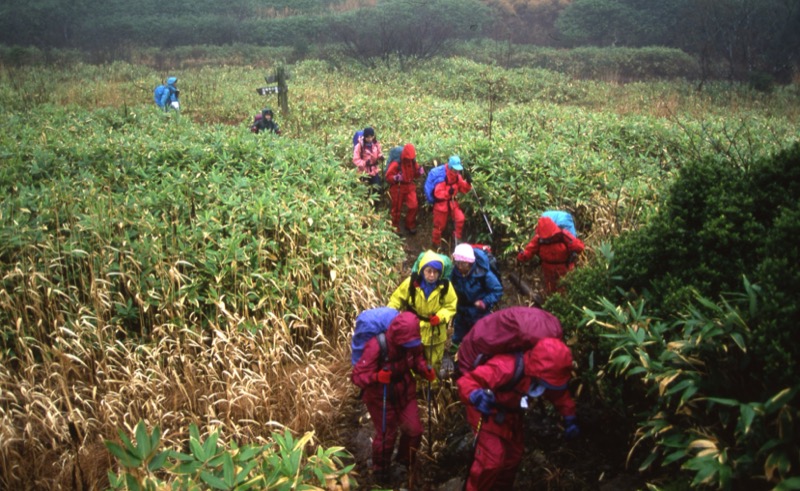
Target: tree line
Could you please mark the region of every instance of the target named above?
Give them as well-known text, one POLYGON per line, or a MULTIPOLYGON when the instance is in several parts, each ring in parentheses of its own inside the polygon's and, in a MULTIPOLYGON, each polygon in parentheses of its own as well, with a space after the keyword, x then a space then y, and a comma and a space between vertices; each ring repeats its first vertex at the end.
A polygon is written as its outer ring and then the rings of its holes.
POLYGON ((470 38, 487 38, 510 43, 555 47, 631 47, 662 46, 684 50, 698 59, 702 78, 720 76, 739 81, 762 76, 789 83, 796 71, 800 52, 800 2, 793 0, 541 0, 244 0, 233 3, 208 0, 177 0, 166 3, 150 0, 127 1, 109 0, 99 5, 87 0, 32 0, 28 2, 0 0, 0 43, 7 45, 106 51, 112 54, 138 47, 172 47, 188 45, 223 45, 237 43, 267 46, 290 46, 304 50, 309 46, 337 43, 349 54, 368 63, 393 56, 427 58, 441 53, 450 42, 470 38))

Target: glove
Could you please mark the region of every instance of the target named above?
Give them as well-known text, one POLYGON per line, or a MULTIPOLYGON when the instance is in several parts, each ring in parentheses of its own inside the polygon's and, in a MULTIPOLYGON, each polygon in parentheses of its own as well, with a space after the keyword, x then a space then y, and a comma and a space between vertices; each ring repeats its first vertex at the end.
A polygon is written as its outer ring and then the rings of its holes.
POLYGON ((471 175, 466 168, 465 168, 462 173, 465 180, 468 184, 472 184, 472 179, 471 175))
POLYGON ((495 396, 490 390, 480 389, 475 389, 470 393, 469 398, 471 404, 481 413, 488 416, 491 412, 491 408, 495 401, 495 396))
POLYGON ((396 174, 393 178, 393 179, 395 183, 399 183, 400 182, 402 178, 400 174, 396 174))
POLYGON ((574 251, 570 253, 568 259, 567 258, 567 263, 574 263, 577 261, 578 253, 575 251, 574 251))
POLYGON ((419 176, 421 176, 425 175, 425 171, 423 167, 421 166, 419 166, 418 171, 419 176))
POLYGON ((432 381, 436 380, 436 374, 432 367, 428 366, 424 370, 421 374, 425 379, 432 382, 432 381))
POLYGON ((435 327, 439 325, 440 324, 440 320, 438 316, 436 315, 434 315, 430 317, 429 322, 432 327, 435 327))
POLYGON ((529 259, 525 253, 524 251, 520 252, 519 252, 517 256, 517 261, 520 262, 524 262, 528 260, 529 259))
POLYGON ((484 301, 482 300, 478 300, 473 304, 480 310, 486 310, 486 305, 484 301))
POLYGON ((377 377, 377 379, 379 383, 384 384, 388 384, 391 382, 391 378, 392 374, 391 370, 386 369, 382 369, 378 372, 377 377))
POLYGON ((576 416, 566 416, 564 419, 565 426, 564 433, 564 439, 573 439, 577 438, 580 434, 580 430, 576 422, 576 416))
POLYGON ((451 197, 452 196, 455 194, 455 188, 451 186, 449 189, 448 193, 451 197))

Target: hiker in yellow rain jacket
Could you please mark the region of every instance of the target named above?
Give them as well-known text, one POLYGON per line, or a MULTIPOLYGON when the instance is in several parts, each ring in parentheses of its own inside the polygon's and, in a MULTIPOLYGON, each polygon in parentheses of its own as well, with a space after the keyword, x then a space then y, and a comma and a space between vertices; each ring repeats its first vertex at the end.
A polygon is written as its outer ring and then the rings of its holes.
POLYGON ((419 262, 419 273, 414 272, 399 285, 392 295, 387 306, 400 311, 409 311, 415 313, 420 320, 420 331, 425 357, 433 368, 438 371, 442 359, 447 338, 447 326, 455 314, 457 305, 457 295, 447 279, 441 277, 444 266, 443 257, 432 251, 426 251, 419 262))

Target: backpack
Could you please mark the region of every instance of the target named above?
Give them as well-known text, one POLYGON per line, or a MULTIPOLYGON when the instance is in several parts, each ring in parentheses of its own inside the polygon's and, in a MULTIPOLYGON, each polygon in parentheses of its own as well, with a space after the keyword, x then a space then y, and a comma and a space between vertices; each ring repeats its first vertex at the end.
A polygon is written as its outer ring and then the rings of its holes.
POLYGON ((259 133, 260 129, 261 129, 260 124, 263 119, 263 115, 259 113, 255 115, 254 120, 251 126, 250 127, 250 131, 254 133, 259 133))
MULTIPOLYGON (((452 261, 448 256, 436 253, 433 253, 442 261, 443 267, 439 282, 444 286, 439 298, 442 301, 450 289, 450 277, 454 266, 452 261)), ((432 252, 433 251, 423 251, 418 256, 412 268, 411 278, 409 284, 409 289, 408 293, 409 297, 409 307, 415 314, 413 303, 415 296, 416 282, 419 281, 420 273, 420 264, 423 256, 432 252)))
POLYGON ((533 307, 516 306, 498 310, 478 320, 459 345, 457 357, 458 363, 458 369, 460 373, 467 373, 497 354, 523 352, 533 348, 540 339, 552 337, 562 339, 563 331, 559 320, 547 311, 533 307))
POLYGON ((161 99, 163 98, 164 92, 168 90, 166 86, 167 85, 160 84, 162 85, 157 86, 154 91, 154 100, 156 104, 160 107, 162 107, 161 104, 161 99))
POLYGON ((439 183, 445 181, 446 177, 446 172, 445 165, 440 165, 431 169, 427 176, 424 187, 425 196, 428 203, 433 204, 435 203, 434 192, 435 186, 439 183))
POLYGON ((576 239, 578 236, 572 215, 568 212, 564 211, 549 210, 544 212, 541 216, 551 218, 559 228, 563 230, 568 230, 576 239))
POLYGON ((497 278, 502 286, 502 280, 497 259, 492 253, 491 246, 482 244, 470 244, 472 247, 475 254, 476 262, 477 266, 487 271, 491 271, 497 278))
POLYGON ((399 313, 397 310, 387 307, 380 307, 363 311, 356 319, 356 323, 351 342, 351 362, 354 367, 363 354, 365 346, 370 339, 377 336, 378 341, 380 348, 381 358, 385 363, 388 359, 388 349, 385 334, 390 324, 399 313))

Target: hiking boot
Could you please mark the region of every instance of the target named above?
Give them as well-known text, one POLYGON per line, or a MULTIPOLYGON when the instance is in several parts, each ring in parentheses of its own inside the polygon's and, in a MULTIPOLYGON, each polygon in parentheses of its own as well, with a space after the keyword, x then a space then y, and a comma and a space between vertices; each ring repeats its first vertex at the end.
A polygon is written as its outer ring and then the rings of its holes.
POLYGON ((407 231, 411 236, 416 235, 417 231, 416 229, 407 229, 407 231))

